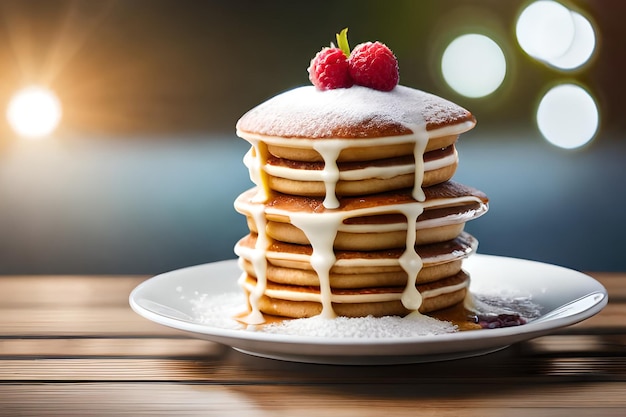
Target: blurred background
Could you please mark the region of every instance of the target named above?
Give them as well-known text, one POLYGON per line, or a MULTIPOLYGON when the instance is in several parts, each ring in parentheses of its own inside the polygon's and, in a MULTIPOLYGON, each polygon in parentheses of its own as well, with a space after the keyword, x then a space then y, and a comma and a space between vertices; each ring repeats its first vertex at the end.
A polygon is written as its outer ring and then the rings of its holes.
POLYGON ((587 271, 626 270, 626 256, 622 253, 626 199, 625 52, 624 48, 626 3, 618 0, 537 1, 459 0, 230 1, 135 0, 131 1, 0 0, 0 101, 3 113, 0 125, 0 274, 155 273, 233 257, 233 244, 247 232, 244 219, 233 210, 232 201, 251 184, 242 160, 248 144, 235 136, 235 122, 245 111, 279 92, 308 83, 306 68, 316 52, 334 40, 335 33, 348 26, 350 45, 377 39, 389 45, 399 59, 401 84, 439 94, 473 111, 479 122, 474 130, 460 137, 460 166, 454 179, 485 191, 491 198, 491 212, 466 226, 480 241, 479 252, 539 260, 587 271))

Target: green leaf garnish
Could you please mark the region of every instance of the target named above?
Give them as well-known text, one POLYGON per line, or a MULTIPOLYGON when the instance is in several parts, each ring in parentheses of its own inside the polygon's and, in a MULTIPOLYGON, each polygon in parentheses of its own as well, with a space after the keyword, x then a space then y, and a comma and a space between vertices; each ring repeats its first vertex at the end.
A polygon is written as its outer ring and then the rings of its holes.
POLYGON ((338 42, 338 47, 343 51, 347 58, 348 57, 350 56, 350 49, 347 37, 347 34, 348 28, 344 28, 340 33, 336 34, 337 44, 338 42))

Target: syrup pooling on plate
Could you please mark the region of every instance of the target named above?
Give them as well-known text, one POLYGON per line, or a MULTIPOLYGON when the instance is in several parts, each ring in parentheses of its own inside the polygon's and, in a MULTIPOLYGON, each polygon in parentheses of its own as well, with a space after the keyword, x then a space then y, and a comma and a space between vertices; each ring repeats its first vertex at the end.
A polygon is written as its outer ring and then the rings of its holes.
MULTIPOLYGON (((289 217, 290 222, 304 233, 313 250, 310 260, 311 264, 319 279, 322 310, 321 316, 327 318, 334 317, 335 313, 332 306, 333 298, 329 279, 330 271, 335 262, 334 249, 335 238, 344 220, 356 215, 373 215, 395 212, 403 214, 406 220, 406 235, 405 250, 399 260, 401 266, 407 274, 408 278, 404 290, 400 296, 401 303, 409 310, 417 311, 422 303, 422 296, 416 286, 416 279, 424 263, 414 248, 417 242, 415 225, 419 216, 423 213, 426 198, 422 186, 424 171, 424 154, 429 138, 423 121, 419 120, 406 126, 414 133, 407 135, 367 139, 367 145, 372 146, 374 141, 386 146, 398 142, 413 144, 414 180, 412 194, 414 202, 410 204, 399 204, 392 207, 386 206, 380 209, 372 207, 362 213, 339 210, 340 202, 335 192, 340 173, 337 162, 341 152, 354 146, 360 140, 340 138, 309 143, 312 148, 319 153, 325 164, 321 176, 326 190, 323 205, 324 211, 312 213, 280 213, 289 217)), ((265 210, 263 203, 267 201, 269 188, 265 168, 268 157, 268 142, 286 147, 293 146, 292 138, 268 137, 260 138, 240 132, 240 136, 252 143, 253 149, 243 160, 250 171, 250 176, 257 186, 257 193, 249 206, 260 205, 265 210)), ((256 244, 253 265, 257 281, 253 288, 249 290, 249 305, 252 311, 249 318, 259 318, 258 301, 266 290, 267 279, 266 275, 268 239, 264 218, 261 222, 257 221, 259 209, 250 207, 259 237, 256 244), (261 259, 266 263, 260 266, 261 259)), ((354 295, 366 299, 371 297, 354 295)), ((245 255, 240 251, 239 256, 245 255)))

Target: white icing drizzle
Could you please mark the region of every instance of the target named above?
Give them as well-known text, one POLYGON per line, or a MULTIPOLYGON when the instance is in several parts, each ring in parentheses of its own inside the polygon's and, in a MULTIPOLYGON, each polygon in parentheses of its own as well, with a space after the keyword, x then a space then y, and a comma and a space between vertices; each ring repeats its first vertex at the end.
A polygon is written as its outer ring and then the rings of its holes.
MULTIPOLYGON (((267 259, 266 255, 270 242, 266 233, 259 233, 255 246, 255 250, 250 255, 248 259, 252 262, 257 279, 257 283, 254 288, 250 290, 249 302, 250 306, 250 313, 240 320, 248 324, 260 324, 264 322, 263 316, 259 308, 259 301, 266 289, 267 285, 267 259)), ((263 204, 255 204, 251 213, 257 228, 264 231, 266 227, 266 221, 263 204)))
POLYGON ((256 139, 250 139, 249 141, 252 146, 251 150, 244 157, 244 163, 248 168, 251 181, 258 186, 257 194, 253 200, 255 202, 262 203, 267 201, 269 193, 269 189, 267 185, 266 174, 263 168, 266 164, 267 158, 267 145, 263 141, 256 139))
POLYGON ((414 149, 415 177, 413 190, 412 194, 414 199, 420 202, 425 201, 425 195, 422 188, 424 173, 424 164, 423 155, 428 142, 428 135, 425 129, 420 126, 411 126, 411 130, 413 131, 415 136, 414 149))
POLYGON ((333 142, 319 141, 314 144, 314 148, 322 157, 324 161, 324 168, 322 172, 322 179, 325 185, 325 199, 323 204, 325 208, 333 209, 338 208, 340 203, 336 195, 336 187, 340 174, 337 164, 337 159, 342 149, 342 147, 333 142))
POLYGON ((458 153, 455 146, 454 153, 445 157, 429 161, 424 163, 424 172, 435 170, 441 168, 458 163, 458 153))
POLYGON ((402 303, 404 307, 410 310, 418 310, 422 303, 422 297, 416 287, 416 280, 419 273, 423 266, 423 261, 415 249, 416 239, 416 228, 410 226, 417 222, 417 217, 423 212, 423 208, 421 204, 406 205, 405 215, 407 220, 407 227, 405 251, 399 258, 400 265, 408 275, 407 282, 401 298, 402 303))
POLYGON ((290 218, 291 222, 297 227, 305 232, 313 248, 313 252, 310 258, 311 265, 317 274, 320 284, 320 290, 322 309, 321 317, 332 318, 336 316, 332 306, 332 297, 330 283, 330 271, 336 259, 334 253, 333 246, 339 224, 344 220, 340 212, 334 212, 324 216, 324 222, 319 221, 319 215, 307 213, 300 213, 292 214, 290 218))
POLYGON ((398 165, 386 167, 369 167, 344 171, 340 172, 339 179, 345 181, 355 181, 373 178, 382 179, 386 179, 401 175, 410 174, 414 173, 415 165, 413 164, 405 164, 403 165, 398 165))

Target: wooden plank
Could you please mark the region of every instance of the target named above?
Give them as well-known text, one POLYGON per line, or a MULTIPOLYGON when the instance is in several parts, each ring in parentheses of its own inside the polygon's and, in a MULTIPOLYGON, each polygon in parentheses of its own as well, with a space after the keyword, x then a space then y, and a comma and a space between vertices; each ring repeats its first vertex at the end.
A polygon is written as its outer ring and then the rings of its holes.
POLYGON ((456 416, 526 416, 530 415, 553 416, 621 416, 626 405, 626 383, 612 384, 599 383, 542 385, 538 387, 520 386, 488 386, 424 384, 420 385, 396 384, 381 385, 363 384, 346 386, 341 384, 319 385, 218 386, 214 385, 147 384, 127 384, 106 383, 102 384, 82 384, 8 385, 0 386, 1 415, 40 416, 108 416, 131 415, 224 416, 309 416, 330 415, 339 417, 352 416, 366 417, 419 415, 456 416))
POLYGON ((599 313, 592 317, 584 321, 569 327, 562 330, 562 332, 569 333, 605 332, 615 332, 624 333, 626 324, 626 303, 622 303, 609 300, 609 304, 599 313))
POLYGON ((604 355, 626 356, 626 333, 614 334, 575 335, 560 334, 550 335, 534 339, 523 344, 526 354, 539 355, 567 356, 578 355, 586 356, 593 355, 599 356, 604 355))
POLYGON ((617 302, 626 302, 626 273, 616 273, 598 272, 588 274, 600 282, 608 291, 610 300, 617 302))
POLYGON ((17 306, 97 306, 110 305, 119 306, 128 304, 128 296, 133 289, 147 278, 146 276, 77 276, 0 276, 0 305, 4 307, 17 306))
POLYGON ((43 305, 36 308, 0 308, 0 336, 64 336, 77 335, 88 336, 125 335, 140 336, 179 335, 178 331, 152 322, 134 313, 129 306, 111 307, 94 306, 88 307, 64 306, 52 307, 43 305))
POLYGON ((226 347, 209 341, 197 339, 178 338, 84 338, 54 338, 0 339, 0 364, 2 359, 55 358, 106 357, 158 357, 162 358, 183 357, 187 358, 194 357, 205 358, 222 354, 226 347))
POLYGON ((30 382, 63 381, 68 382, 75 381, 90 382, 113 381, 124 381, 128 382, 139 381, 199 381, 208 378, 215 380, 214 370, 209 370, 197 361, 189 359, 153 359, 97 358, 93 359, 79 358, 59 359, 53 358, 34 361, 10 359, 0 361, 0 382, 21 381, 30 382))

